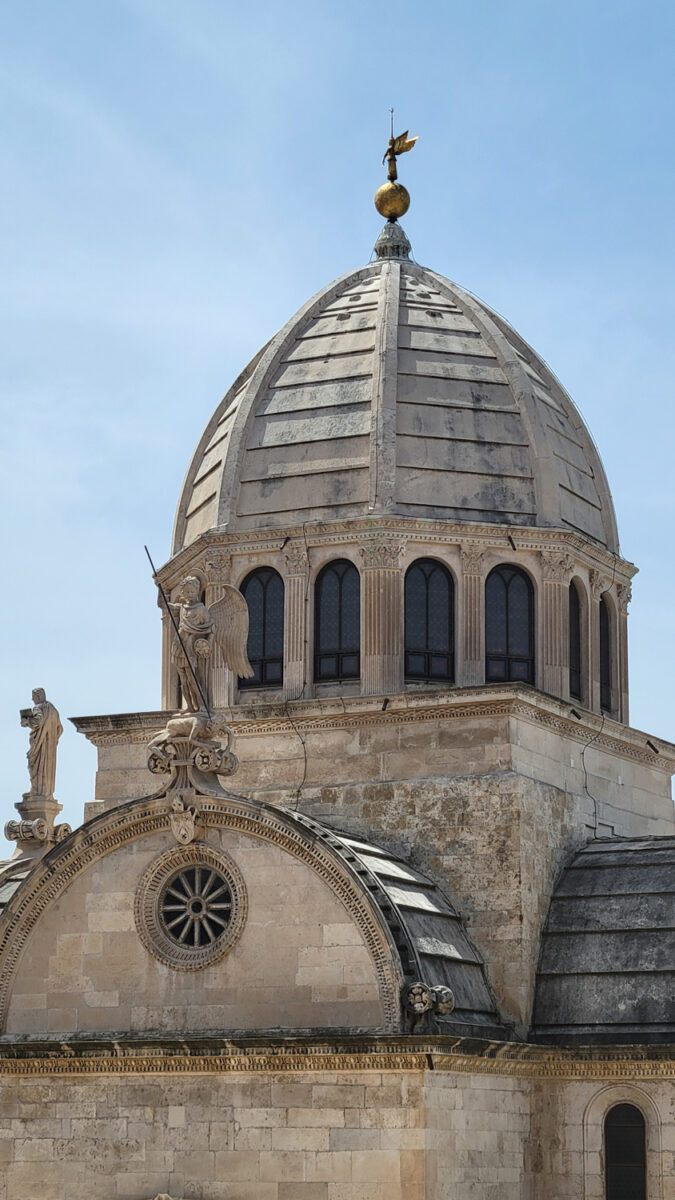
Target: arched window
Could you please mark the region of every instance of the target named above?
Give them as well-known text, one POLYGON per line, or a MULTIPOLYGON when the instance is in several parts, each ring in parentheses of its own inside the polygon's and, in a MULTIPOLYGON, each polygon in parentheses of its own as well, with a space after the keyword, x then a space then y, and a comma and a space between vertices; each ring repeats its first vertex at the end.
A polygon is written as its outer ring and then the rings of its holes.
POLYGON ((248 657, 254 673, 250 679, 239 679, 239 688, 280 687, 283 681, 284 599, 284 584, 279 574, 270 567, 262 567, 249 574, 240 588, 249 608, 249 632, 247 646, 248 657))
POLYGON ((440 563, 430 559, 420 559, 411 565, 405 577, 405 679, 453 681, 454 677, 454 586, 449 571, 440 563))
POLYGON ((534 601, 532 585, 527 575, 521 569, 506 564, 502 564, 492 570, 486 582, 486 682, 491 683, 510 681, 534 682, 534 601))
POLYGON ((646 1131, 644 1117, 638 1108, 628 1103, 618 1103, 610 1109, 605 1119, 604 1135, 605 1149, 605 1178, 606 1200, 646 1200, 646 1131))
POLYGON ((317 578, 315 590, 315 678, 316 682, 339 680, 358 679, 360 674, 360 576, 353 564, 346 560, 336 560, 323 568, 317 578))
POLYGON ((601 596, 599 606, 599 638, 600 660, 600 695, 601 709, 607 712, 611 711, 612 703, 611 638, 611 619, 609 606, 604 596, 601 596))
POLYGON ((582 700, 582 656, 581 623, 581 603, 577 585, 571 581, 569 588, 569 689, 571 697, 582 700))

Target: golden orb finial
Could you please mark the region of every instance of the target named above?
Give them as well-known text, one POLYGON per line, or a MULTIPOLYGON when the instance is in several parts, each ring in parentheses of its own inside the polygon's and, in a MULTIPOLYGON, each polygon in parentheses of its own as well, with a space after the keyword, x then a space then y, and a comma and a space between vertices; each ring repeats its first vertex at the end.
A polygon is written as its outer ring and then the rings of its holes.
POLYGON ((378 189, 374 198, 375 207, 380 214, 392 222, 407 212, 410 204, 410 196, 406 188, 397 181, 396 159, 398 155, 410 151, 418 140, 417 136, 408 139, 408 131, 395 137, 393 133, 393 108, 391 114, 391 135, 388 146, 382 161, 388 163, 387 182, 378 189))

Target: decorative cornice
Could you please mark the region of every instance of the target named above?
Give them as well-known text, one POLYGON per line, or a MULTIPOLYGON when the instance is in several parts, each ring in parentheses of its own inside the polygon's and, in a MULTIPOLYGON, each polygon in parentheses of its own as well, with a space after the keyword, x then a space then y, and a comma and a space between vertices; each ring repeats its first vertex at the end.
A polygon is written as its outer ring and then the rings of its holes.
POLYGON ((216 547, 234 555, 260 555, 266 557, 283 553, 288 542, 297 538, 310 547, 335 544, 361 544, 364 535, 392 534, 423 545, 440 543, 449 547, 463 547, 467 542, 482 550, 502 550, 510 545, 509 539, 517 535, 519 552, 568 550, 580 564, 597 569, 621 582, 629 580, 637 571, 635 565, 576 533, 535 527, 449 521, 398 516, 382 517, 358 517, 348 520, 252 531, 230 532, 215 529, 205 532, 160 569, 159 575, 165 587, 170 587, 211 555, 216 547))
POLYGON ((328 1032, 319 1045, 297 1036, 291 1044, 279 1043, 273 1036, 258 1035, 255 1045, 236 1045, 234 1041, 205 1050, 203 1038, 191 1047, 188 1038, 177 1047, 138 1045, 104 1039, 81 1047, 76 1040, 48 1046, 25 1043, 6 1043, 0 1056, 0 1076, 33 1076, 229 1074, 348 1072, 417 1072, 437 1071, 458 1074, 536 1079, 611 1081, 672 1079, 675 1074, 675 1046, 631 1047, 627 1052, 615 1049, 551 1050, 529 1044, 480 1042, 467 1038, 443 1038, 427 1041, 415 1036, 408 1038, 381 1036, 349 1039, 349 1045, 328 1032))
MULTIPOLYGON (((392 695, 386 710, 382 711, 381 698, 357 696, 291 701, 284 704, 236 705, 224 712, 238 739, 292 731, 311 732, 377 726, 406 725, 429 721, 519 716, 581 742, 593 737, 593 744, 670 774, 675 766, 675 745, 657 737, 649 737, 659 750, 658 756, 646 745, 648 734, 584 710, 581 721, 572 717, 568 706, 534 689, 517 684, 457 688, 430 693, 415 692, 392 695)), ((123 716, 70 718, 81 733, 97 745, 112 745, 133 742, 144 745, 154 731, 166 724, 166 713, 130 714, 126 733, 123 716)))

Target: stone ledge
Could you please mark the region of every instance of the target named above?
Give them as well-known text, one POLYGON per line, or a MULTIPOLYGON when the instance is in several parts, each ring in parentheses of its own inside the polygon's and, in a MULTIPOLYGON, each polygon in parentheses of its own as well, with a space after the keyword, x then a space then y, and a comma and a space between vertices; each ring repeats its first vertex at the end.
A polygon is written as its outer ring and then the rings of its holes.
POLYGON ((183 1040, 115 1035, 71 1039, 65 1042, 49 1038, 0 1038, 0 1075, 175 1074, 396 1071, 442 1071, 451 1073, 568 1079, 672 1078, 675 1045, 585 1048, 567 1050, 522 1043, 486 1041, 463 1038, 348 1034, 336 1037, 334 1030, 283 1037, 273 1030, 252 1038, 243 1034, 186 1036, 183 1040))

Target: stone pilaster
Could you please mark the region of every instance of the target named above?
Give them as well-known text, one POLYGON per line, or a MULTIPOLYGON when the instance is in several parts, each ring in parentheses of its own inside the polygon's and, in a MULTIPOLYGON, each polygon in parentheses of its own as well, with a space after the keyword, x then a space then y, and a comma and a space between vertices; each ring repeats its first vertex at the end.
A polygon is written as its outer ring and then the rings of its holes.
MULTIPOLYGON (((600 676, 600 647, 599 610, 600 598, 610 585, 610 579, 602 575, 599 571, 593 569, 589 572, 590 592, 590 625, 589 652, 590 676, 589 680, 590 708, 597 713, 601 713, 600 676)), ((614 677, 616 673, 616 663, 612 658, 612 670, 614 677)))
POLYGON ((298 699, 302 696, 308 676, 309 665, 307 661, 307 605, 309 561, 305 542, 291 542, 286 549, 285 556, 287 569, 285 581, 284 642, 284 698, 288 700, 298 699))
POLYGON ((569 700, 569 582, 573 566, 573 560, 570 555, 554 551, 541 553, 543 586, 540 603, 541 607, 539 624, 542 642, 542 677, 540 685, 545 692, 569 700))
POLYGON ((618 683, 619 719, 629 725, 629 696, 628 673, 628 634, 627 623, 628 609, 632 596, 632 586, 629 581, 624 584, 620 584, 616 587, 618 612, 617 645, 618 683))
POLYGON ((462 571, 462 591, 460 615, 461 624, 460 635, 460 644, 461 658, 458 664, 457 683, 463 686, 477 685, 484 683, 484 589, 483 568, 484 554, 477 547, 467 546, 461 549, 462 571))
POLYGON ((402 605, 403 583, 399 563, 404 544, 400 539, 381 537, 367 541, 360 549, 363 561, 362 582, 362 622, 361 679, 363 695, 376 695, 400 691, 403 685, 403 616, 402 605))

